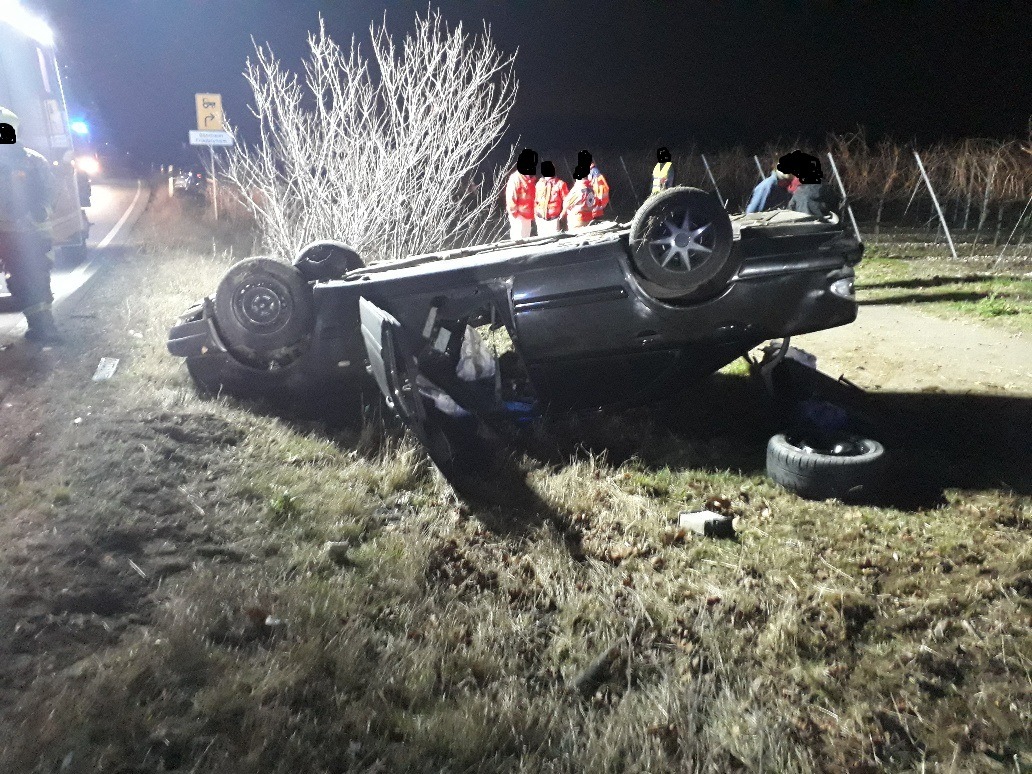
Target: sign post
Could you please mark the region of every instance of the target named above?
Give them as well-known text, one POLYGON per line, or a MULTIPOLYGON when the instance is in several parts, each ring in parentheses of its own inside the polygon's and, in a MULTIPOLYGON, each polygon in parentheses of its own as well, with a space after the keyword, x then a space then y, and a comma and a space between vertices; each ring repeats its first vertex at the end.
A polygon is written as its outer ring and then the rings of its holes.
POLYGON ((218 187, 215 167, 214 146, 231 147, 234 143, 231 133, 225 130, 225 123, 221 95, 214 93, 196 93, 195 98, 197 129, 189 132, 190 145, 208 145, 210 150, 213 203, 215 219, 218 220, 218 187))

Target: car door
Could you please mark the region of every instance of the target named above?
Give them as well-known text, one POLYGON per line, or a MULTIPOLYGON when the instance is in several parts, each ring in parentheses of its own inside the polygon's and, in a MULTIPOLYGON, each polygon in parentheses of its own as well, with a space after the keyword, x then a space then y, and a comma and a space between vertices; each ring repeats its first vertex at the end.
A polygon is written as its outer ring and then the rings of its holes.
POLYGON ((402 326, 395 317, 364 297, 359 298, 361 332, 370 370, 387 404, 410 428, 421 442, 426 443, 426 412, 416 384, 418 370, 416 360, 406 345, 402 326))

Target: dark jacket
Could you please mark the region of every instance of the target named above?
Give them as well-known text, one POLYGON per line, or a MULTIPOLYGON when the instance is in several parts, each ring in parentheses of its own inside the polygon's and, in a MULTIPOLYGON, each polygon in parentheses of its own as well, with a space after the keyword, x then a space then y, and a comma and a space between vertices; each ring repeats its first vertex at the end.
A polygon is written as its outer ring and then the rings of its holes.
POLYGON ((789 201, 787 209, 820 218, 826 218, 832 213, 837 213, 841 205, 841 201, 838 193, 833 186, 827 183, 811 183, 800 185, 789 201))

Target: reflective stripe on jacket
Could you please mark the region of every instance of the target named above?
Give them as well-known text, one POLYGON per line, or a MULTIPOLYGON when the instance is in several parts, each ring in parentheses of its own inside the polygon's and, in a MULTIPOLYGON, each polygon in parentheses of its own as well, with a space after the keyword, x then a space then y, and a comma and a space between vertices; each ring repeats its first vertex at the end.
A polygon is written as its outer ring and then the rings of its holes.
POLYGON ((535 217, 545 220, 551 220, 558 219, 563 213, 564 200, 569 192, 569 188, 565 181, 557 177, 542 177, 536 182, 535 206, 534 213, 535 217))
POLYGON ((7 233, 37 233, 45 236, 50 234, 49 220, 52 207, 52 180, 49 163, 43 156, 27 148, 6 146, 0 154, 0 231, 7 233))
POLYGON ((587 179, 576 180, 565 198, 563 206, 563 211, 571 221, 575 219, 581 222, 590 221, 596 208, 596 198, 593 188, 587 179))
POLYGON ((506 187, 506 204, 508 213, 514 217, 533 218, 535 198, 535 177, 523 175, 515 170, 508 179, 506 187))
POLYGON ((652 179, 652 186, 651 193, 656 194, 673 186, 672 162, 658 163, 653 168, 652 179))
POLYGON ((598 219, 602 217, 606 206, 608 205, 610 197, 610 191, 608 183, 606 179, 596 166, 592 165, 588 179, 594 192, 595 198, 595 203, 592 215, 593 219, 598 219))

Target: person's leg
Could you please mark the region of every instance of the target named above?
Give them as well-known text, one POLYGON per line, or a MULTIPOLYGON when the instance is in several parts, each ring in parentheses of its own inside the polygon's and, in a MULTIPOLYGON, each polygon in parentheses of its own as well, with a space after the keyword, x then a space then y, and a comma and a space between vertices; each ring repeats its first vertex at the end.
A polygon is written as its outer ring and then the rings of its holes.
POLYGON ((50 246, 47 240, 35 234, 9 235, 5 245, 6 252, 5 261, 8 274, 8 288, 25 315, 28 324, 27 339, 41 341, 57 341, 60 337, 53 318, 51 308, 53 297, 51 289, 51 262, 48 254, 50 246))

